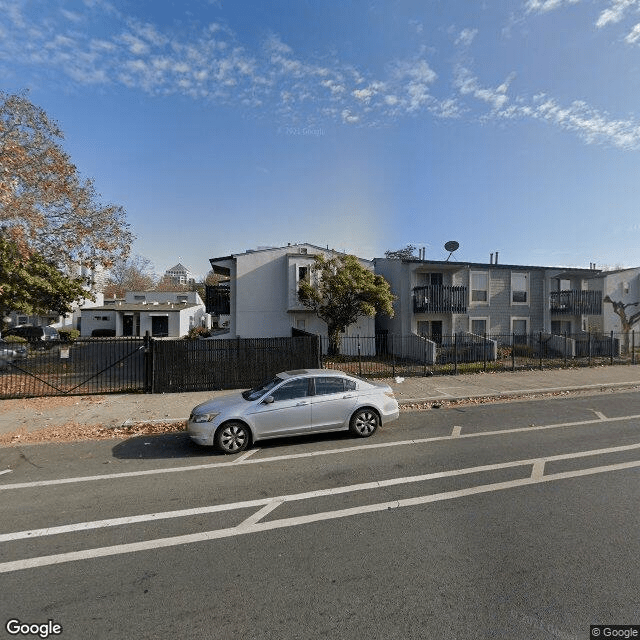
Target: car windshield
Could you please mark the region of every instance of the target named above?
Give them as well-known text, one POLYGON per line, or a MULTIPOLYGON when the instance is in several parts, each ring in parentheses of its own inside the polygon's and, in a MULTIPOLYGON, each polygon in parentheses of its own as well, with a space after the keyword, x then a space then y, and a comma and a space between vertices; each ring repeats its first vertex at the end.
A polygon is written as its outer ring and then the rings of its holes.
POLYGON ((276 376, 268 381, 252 389, 246 391, 242 393, 242 397, 246 400, 253 401, 258 399, 277 385, 283 381, 283 379, 276 376))

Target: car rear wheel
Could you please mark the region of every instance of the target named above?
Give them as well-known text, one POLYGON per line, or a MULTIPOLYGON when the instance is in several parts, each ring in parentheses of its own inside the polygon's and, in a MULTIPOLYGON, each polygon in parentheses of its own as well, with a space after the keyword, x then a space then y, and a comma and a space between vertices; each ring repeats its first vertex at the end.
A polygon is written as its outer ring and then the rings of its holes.
POLYGON ((379 415, 372 409, 364 408, 355 412, 352 417, 350 423, 350 431, 355 435, 359 437, 369 437, 376 431, 380 423, 379 415))
POLYGON ((246 449, 250 441, 250 433, 247 426, 240 422, 229 422, 220 426, 216 433, 215 443, 218 449, 227 454, 232 454, 237 453, 246 449))

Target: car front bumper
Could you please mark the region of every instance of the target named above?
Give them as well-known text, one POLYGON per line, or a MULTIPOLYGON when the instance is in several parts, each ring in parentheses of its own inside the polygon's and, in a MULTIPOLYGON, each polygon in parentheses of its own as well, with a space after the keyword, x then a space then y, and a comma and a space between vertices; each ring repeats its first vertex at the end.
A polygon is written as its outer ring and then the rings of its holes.
POLYGON ((189 420, 187 423, 187 432, 192 441, 200 445, 207 446, 214 446, 214 438, 216 427, 211 423, 196 423, 189 420))

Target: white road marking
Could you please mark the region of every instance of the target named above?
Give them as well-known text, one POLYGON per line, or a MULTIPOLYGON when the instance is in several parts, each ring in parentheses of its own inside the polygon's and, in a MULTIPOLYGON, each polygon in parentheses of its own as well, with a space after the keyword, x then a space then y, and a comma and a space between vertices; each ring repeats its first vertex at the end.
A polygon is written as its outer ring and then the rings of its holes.
POLYGON ((7 469, 7 470, 0 471, 0 475, 8 473, 11 473, 12 471, 11 469, 7 469))
MULTIPOLYGON (((287 454, 265 458, 226 462, 155 469, 90 476, 86 476, 0 485, 0 491, 59 485, 80 482, 111 480, 115 479, 220 468, 230 468, 250 464, 258 464, 328 455, 344 454, 349 452, 429 443, 453 440, 452 436, 438 436, 436 437, 385 442, 294 454, 287 454)), ((640 419, 640 415, 631 415, 610 418, 589 420, 488 431, 465 434, 455 437, 459 439, 465 439, 528 432, 541 431, 568 427, 585 426, 629 420, 640 419)))
POLYGON ((24 539, 79 532, 102 528, 120 526, 161 520, 257 507, 263 507, 265 513, 257 518, 253 514, 246 521, 256 521, 281 504, 288 502, 301 501, 336 495, 422 482, 431 480, 500 470, 523 466, 533 466, 531 477, 537 480, 543 476, 545 463, 550 462, 582 458, 640 449, 640 442, 636 444, 547 456, 543 458, 525 459, 431 473, 414 476, 402 477, 310 491, 301 493, 276 496, 232 503, 220 504, 187 509, 84 522, 9 533, 0 535, 0 543, 24 539))
POLYGON ((607 419, 605 415, 601 412, 593 409, 591 409, 597 417, 601 420, 605 420, 607 419))
POLYGON ((254 448, 244 453, 236 459, 234 461, 235 465, 245 460, 252 455, 256 454, 260 449, 258 448, 254 448))
POLYGON ((544 469, 546 461, 543 459, 536 461, 533 465, 531 476, 531 478, 538 479, 542 478, 544 474, 544 469))
POLYGON ((451 436, 451 438, 456 438, 460 436, 461 434, 462 427, 460 426, 454 426, 453 429, 451 436))
POLYGON ((74 561, 98 558, 183 545, 284 528, 412 506, 416 506, 491 492, 554 481, 640 467, 640 460, 635 461, 553 474, 539 478, 526 478, 477 486, 470 488, 349 508, 263 522, 245 522, 239 526, 191 534, 64 553, 0 563, 0 573, 4 573, 65 563, 74 561))
POLYGON ((250 528, 263 518, 269 513, 274 510, 284 502, 273 498, 261 509, 250 516, 241 523, 237 528, 242 529, 250 528))

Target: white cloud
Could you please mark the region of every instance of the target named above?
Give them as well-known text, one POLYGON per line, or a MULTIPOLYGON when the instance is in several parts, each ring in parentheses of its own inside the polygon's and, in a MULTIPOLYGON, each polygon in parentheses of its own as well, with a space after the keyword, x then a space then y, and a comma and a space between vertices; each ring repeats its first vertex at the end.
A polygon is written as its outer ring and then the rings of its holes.
POLYGON ((582 101, 575 101, 568 107, 562 107, 553 99, 542 94, 535 97, 531 112, 532 117, 555 125, 565 130, 575 132, 588 143, 592 144, 601 143, 611 144, 616 147, 629 150, 636 150, 640 148, 640 123, 632 119, 622 120, 611 119, 607 113, 594 109, 582 101))
POLYGON ((640 38, 640 24, 636 24, 633 28, 631 32, 625 37, 625 41, 629 44, 636 44, 640 38))
POLYGON ((463 96, 469 95, 490 105, 493 110, 497 111, 503 109, 509 100, 507 93, 509 86, 515 76, 512 74, 501 84, 496 88, 492 88, 482 87, 477 79, 468 68, 459 66, 456 71, 454 85, 463 96))
POLYGON ((626 12, 631 8, 638 5, 638 0, 611 0, 611 6, 603 11, 602 11, 596 23, 596 27, 602 27, 612 23, 618 23, 623 19, 626 12))
POLYGON ((459 34, 455 41, 455 45, 460 45, 465 47, 469 47, 471 45, 478 33, 478 29, 463 29, 459 34))
POLYGON ((342 119, 343 123, 349 124, 353 124, 358 123, 360 119, 358 115, 353 115, 350 110, 344 109, 341 114, 342 119))
POLYGON ((567 5, 577 4, 581 0, 527 0, 525 7, 526 11, 532 13, 544 13, 555 10, 567 5))

